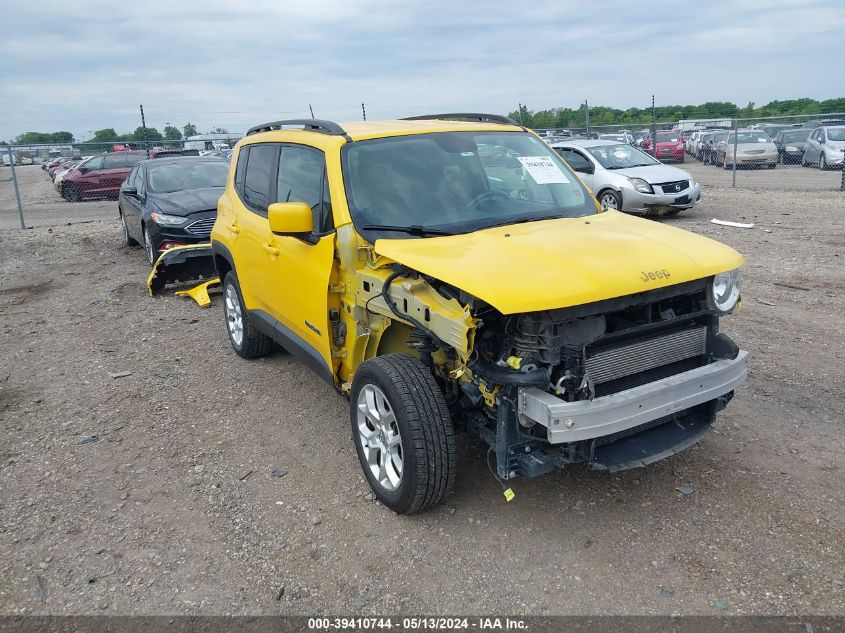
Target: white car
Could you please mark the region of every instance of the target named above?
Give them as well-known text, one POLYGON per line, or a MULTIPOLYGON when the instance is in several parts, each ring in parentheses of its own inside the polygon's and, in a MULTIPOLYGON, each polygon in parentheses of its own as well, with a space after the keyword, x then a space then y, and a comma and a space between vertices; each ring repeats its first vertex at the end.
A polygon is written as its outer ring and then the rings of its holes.
POLYGON ((603 207, 638 214, 671 216, 693 207, 701 201, 701 187, 688 172, 662 163, 637 148, 619 142, 596 140, 571 140, 564 142, 552 144, 553 149, 562 157, 592 191, 603 207))

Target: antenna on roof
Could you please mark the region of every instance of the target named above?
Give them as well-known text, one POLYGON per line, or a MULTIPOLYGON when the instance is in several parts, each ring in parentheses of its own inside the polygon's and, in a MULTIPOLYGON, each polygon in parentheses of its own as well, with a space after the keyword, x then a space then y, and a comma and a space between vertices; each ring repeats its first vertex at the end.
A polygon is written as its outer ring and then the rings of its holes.
POLYGON ((362 101, 361 108, 362 106, 362 111, 363 121, 366 121, 366 116, 365 105, 362 101))
POLYGON ((310 103, 309 104, 309 109, 311 114, 311 118, 314 119, 316 119, 315 118, 314 114, 313 109, 310 103))

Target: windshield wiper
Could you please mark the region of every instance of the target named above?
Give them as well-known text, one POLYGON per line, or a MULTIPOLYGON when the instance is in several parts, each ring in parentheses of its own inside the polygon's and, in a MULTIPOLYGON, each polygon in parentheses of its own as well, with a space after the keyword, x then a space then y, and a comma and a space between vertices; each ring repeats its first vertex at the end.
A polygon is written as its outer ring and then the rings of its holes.
POLYGON ((406 233, 413 236, 443 236, 454 235, 455 233, 439 229, 425 227, 420 225, 401 226, 391 225, 368 224, 361 227, 364 230, 373 230, 406 233))

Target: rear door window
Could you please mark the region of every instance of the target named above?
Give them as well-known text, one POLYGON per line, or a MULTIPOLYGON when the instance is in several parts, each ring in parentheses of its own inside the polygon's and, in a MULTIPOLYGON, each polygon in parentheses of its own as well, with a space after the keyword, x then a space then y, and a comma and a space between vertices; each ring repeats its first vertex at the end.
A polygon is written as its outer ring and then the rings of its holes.
POLYGON ((279 150, 279 144, 256 144, 250 146, 244 181, 243 200, 248 207, 259 214, 266 216, 268 207, 272 199, 276 182, 276 173, 279 150))

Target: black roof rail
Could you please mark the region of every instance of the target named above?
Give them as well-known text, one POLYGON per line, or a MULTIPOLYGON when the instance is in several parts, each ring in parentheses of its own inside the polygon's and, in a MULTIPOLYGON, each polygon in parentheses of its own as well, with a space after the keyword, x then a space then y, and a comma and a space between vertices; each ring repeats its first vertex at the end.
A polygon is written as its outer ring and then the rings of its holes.
POLYGON ((484 122, 497 123, 511 125, 519 125, 516 121, 506 116, 493 114, 475 113, 444 113, 442 114, 437 114, 416 116, 403 118, 402 120, 459 120, 477 122, 484 122))
POLYGON ((325 120, 313 119, 290 119, 265 123, 251 128, 247 131, 246 136, 253 134, 269 131, 286 126, 302 126, 305 131, 311 131, 324 134, 340 136, 348 136, 346 132, 341 126, 334 122, 325 120))

